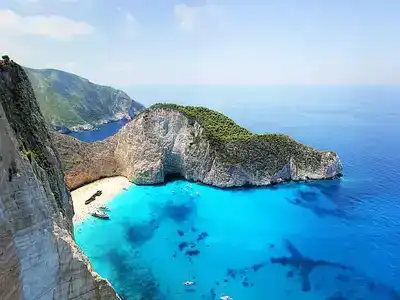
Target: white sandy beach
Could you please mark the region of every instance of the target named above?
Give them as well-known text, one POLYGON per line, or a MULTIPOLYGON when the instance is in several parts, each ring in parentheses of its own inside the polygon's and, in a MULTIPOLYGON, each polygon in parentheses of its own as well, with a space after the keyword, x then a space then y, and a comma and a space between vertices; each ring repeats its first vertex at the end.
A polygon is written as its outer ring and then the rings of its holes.
POLYGON ((73 218, 74 223, 80 222, 90 215, 90 213, 96 211, 99 207, 104 205, 125 189, 129 188, 132 184, 127 178, 120 176, 114 177, 101 179, 77 189, 71 192, 74 208, 75 214, 73 218), (85 205, 85 201, 98 191, 98 190, 102 190, 102 195, 97 197, 94 201, 87 205, 85 205))

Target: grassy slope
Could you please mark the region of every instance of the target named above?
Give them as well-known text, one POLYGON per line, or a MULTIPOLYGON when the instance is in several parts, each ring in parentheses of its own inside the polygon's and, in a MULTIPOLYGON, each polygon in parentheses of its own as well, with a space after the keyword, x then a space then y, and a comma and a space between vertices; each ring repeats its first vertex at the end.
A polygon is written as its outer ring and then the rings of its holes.
POLYGON ((185 106, 170 104, 159 103, 152 106, 148 109, 164 108, 165 109, 174 109, 179 111, 188 117, 194 119, 203 126, 205 132, 211 144, 217 151, 224 161, 234 164, 239 163, 257 165, 258 168, 267 168, 276 172, 293 157, 298 165, 304 164, 310 167, 317 166, 321 163, 322 152, 310 147, 306 146, 283 134, 254 134, 237 124, 232 120, 223 114, 203 107, 185 106))
MULTIPOLYGON (((43 114, 47 122, 55 126, 64 126, 68 127, 85 124, 93 124, 104 119, 112 119, 116 112, 129 112, 133 100, 123 92, 106 86, 102 86, 94 84, 87 80, 76 75, 57 70, 49 69, 40 70, 25 68, 31 82, 43 114)), ((144 109, 140 103, 133 102, 133 107, 137 110, 144 109)))

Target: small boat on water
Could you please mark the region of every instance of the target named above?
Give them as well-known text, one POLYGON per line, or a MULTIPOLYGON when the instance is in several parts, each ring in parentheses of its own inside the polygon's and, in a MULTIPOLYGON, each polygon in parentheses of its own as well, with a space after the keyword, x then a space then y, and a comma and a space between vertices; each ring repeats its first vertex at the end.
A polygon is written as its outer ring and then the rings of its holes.
POLYGON ((183 284, 186 286, 191 286, 195 285, 195 282, 191 281, 185 281, 183 284))
POLYGON ((109 215, 107 213, 100 211, 96 211, 90 214, 93 215, 91 216, 101 219, 106 219, 106 220, 110 219, 109 215))
POLYGON ((99 210, 106 211, 110 211, 110 209, 106 206, 101 206, 100 205, 99 210))

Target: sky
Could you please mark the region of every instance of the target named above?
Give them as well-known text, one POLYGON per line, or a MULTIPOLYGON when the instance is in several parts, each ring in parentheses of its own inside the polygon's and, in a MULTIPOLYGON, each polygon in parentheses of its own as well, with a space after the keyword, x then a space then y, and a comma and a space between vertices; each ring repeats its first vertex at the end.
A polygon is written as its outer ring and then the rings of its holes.
POLYGON ((400 84, 400 1, 396 0, 159 0, 0 0, 0 52, 5 53, 22 65, 37 68, 54 68, 75 73, 96 83, 118 86, 142 84, 400 84))

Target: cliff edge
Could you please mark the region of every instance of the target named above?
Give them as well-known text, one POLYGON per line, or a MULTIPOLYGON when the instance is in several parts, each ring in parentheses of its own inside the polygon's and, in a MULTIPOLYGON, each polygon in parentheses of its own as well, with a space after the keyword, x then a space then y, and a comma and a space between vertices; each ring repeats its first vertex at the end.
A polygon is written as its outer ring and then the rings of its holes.
POLYGON ((79 141, 71 137, 57 134, 55 138, 66 172, 67 185, 72 189, 103 177, 122 175, 137 184, 152 184, 165 182, 166 177, 179 175, 187 179, 219 187, 234 187, 250 185, 263 186, 289 181, 325 179, 342 176, 342 165, 336 153, 328 151, 323 151, 304 145, 285 135, 279 134, 269 134, 257 135, 240 126, 221 113, 202 107, 180 106, 172 104, 156 104, 143 112, 125 126, 114 136, 104 141, 90 144, 79 141))
POLYGON ((99 277, 91 268, 87 259, 75 243, 73 238, 72 225, 73 209, 69 192, 66 187, 59 156, 51 140, 28 78, 22 67, 8 60, 0 63, 0 299, 119 299, 107 281, 99 277))

